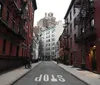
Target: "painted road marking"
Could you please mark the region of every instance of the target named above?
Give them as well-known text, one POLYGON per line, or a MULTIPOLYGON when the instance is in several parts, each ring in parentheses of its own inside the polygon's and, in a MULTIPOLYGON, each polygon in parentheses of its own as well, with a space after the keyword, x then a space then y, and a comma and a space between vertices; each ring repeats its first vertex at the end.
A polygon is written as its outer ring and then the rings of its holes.
POLYGON ((49 81, 49 77, 46 73, 43 78, 45 82, 49 81))
POLYGON ((59 80, 59 81, 64 82, 65 82, 65 79, 61 76, 63 75, 57 75, 57 76, 59 80))
POLYGON ((50 77, 48 74, 43 74, 45 75, 41 74, 40 75, 39 77, 35 77, 35 81, 38 82, 39 82, 43 80, 45 82, 51 81, 52 82, 56 82, 60 81, 61 82, 65 82, 66 81, 63 77, 62 75, 58 75, 54 76, 53 73, 50 77))
POLYGON ((51 79, 52 82, 57 82, 57 79, 53 76, 55 75, 51 75, 52 78, 51 79))
POLYGON ((42 74, 40 74, 40 76, 35 78, 35 81, 41 81, 42 77, 42 74))

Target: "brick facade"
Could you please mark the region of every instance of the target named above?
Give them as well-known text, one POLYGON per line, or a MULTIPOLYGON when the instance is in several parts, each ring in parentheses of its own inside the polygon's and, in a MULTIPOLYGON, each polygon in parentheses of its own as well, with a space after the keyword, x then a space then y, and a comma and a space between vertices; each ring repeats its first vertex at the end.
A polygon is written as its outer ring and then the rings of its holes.
POLYGON ((64 61, 68 61, 70 65, 77 66, 77 67, 81 67, 83 69, 87 69, 87 70, 100 72, 100 56, 99 58, 100 52, 99 54, 100 47, 99 43, 100 39, 99 40, 100 35, 99 24, 99 15, 100 1, 98 0, 88 1, 90 0, 72 0, 72 1, 66 14, 64 18, 65 20, 65 27, 64 36, 67 36, 66 40, 64 41, 69 44, 68 45, 70 49, 68 50, 66 50, 68 56, 67 60, 64 61))
MULTIPOLYGON (((15 64, 15 66, 19 66, 19 64, 17 62, 20 61, 20 66, 21 65, 22 65, 21 61, 25 59, 26 58, 31 58, 31 56, 30 47, 32 43, 32 39, 33 35, 32 36, 33 31, 34 15, 34 11, 37 9, 36 2, 35 0, 0 0, 0 62, 4 63, 6 59, 9 59, 8 63, 7 64, 9 64, 9 60, 10 62, 12 61, 12 64, 15 64), (15 59, 16 62, 14 62, 13 63, 12 59, 15 59)), ((9 67, 7 68, 12 67, 12 65, 8 65, 6 66, 5 64, 5 67, 4 68, 0 68, 1 69, 6 69, 7 67, 7 66, 9 67)), ((0 64, 0 67, 2 67, 3 63, 1 66, 0 64)))

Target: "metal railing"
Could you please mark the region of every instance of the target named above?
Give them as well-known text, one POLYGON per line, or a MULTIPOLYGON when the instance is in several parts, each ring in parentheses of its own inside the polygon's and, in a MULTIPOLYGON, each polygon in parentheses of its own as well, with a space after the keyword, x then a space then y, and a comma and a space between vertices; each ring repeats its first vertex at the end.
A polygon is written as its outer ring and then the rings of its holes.
POLYGON ((75 25, 79 25, 80 23, 80 15, 79 13, 75 19, 74 18, 74 23, 75 25))
POLYGON ((82 0, 75 0, 74 8, 75 7, 76 8, 80 8, 82 0))
POLYGON ((93 27, 89 28, 86 29, 84 37, 86 38, 90 37, 88 38, 93 38, 91 37, 96 36, 96 29, 93 27))
POLYGON ((75 42, 75 43, 79 44, 83 42, 83 40, 82 35, 78 35, 77 37, 76 35, 75 42))
POLYGON ((17 0, 9 0, 9 6, 15 8, 19 11, 21 11, 21 9, 18 3, 17 4, 17 0))

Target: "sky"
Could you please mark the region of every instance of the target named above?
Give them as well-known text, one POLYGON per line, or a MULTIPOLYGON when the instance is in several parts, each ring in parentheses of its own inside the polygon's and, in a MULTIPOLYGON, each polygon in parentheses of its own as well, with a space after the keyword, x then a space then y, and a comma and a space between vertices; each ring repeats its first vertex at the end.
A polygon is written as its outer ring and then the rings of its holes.
POLYGON ((68 8, 71 1, 72 0, 36 0, 37 4, 37 10, 35 11, 34 22, 34 26, 36 26, 38 21, 45 16, 45 13, 49 13, 50 12, 54 13, 54 17, 56 17, 56 21, 62 20, 63 21, 64 21, 64 17, 66 13, 68 8))

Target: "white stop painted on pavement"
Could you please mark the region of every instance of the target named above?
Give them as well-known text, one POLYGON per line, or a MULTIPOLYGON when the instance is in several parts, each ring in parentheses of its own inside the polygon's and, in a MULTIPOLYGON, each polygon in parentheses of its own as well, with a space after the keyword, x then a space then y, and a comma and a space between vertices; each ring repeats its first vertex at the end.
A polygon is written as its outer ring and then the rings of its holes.
POLYGON ((42 75, 44 74, 39 74, 41 75, 37 77, 36 76, 35 81, 40 82, 42 79, 42 77, 44 82, 48 82, 50 80, 52 82, 56 82, 60 81, 61 82, 65 82, 65 80, 62 75, 60 75, 54 76, 52 73, 51 78, 48 74, 42 75))
POLYGON ((45 82, 49 81, 49 77, 46 73, 43 78, 45 82))

